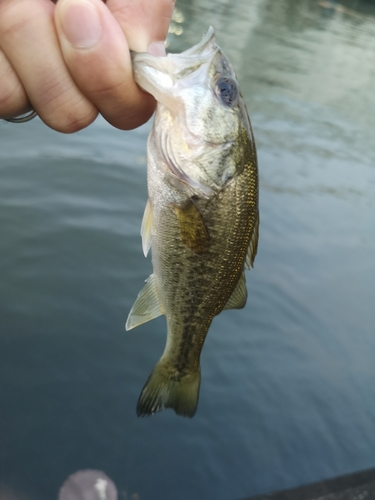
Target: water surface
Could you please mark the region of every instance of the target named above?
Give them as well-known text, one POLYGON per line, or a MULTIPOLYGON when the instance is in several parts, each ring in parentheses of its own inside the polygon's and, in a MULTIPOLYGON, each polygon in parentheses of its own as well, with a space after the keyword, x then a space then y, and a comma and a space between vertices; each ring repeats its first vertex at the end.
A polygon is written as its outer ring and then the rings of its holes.
POLYGON ((123 322, 152 265, 143 257, 139 232, 146 197, 145 145, 150 123, 132 132, 117 131, 100 119, 87 129, 70 137, 53 132, 37 120, 23 126, 0 123, 0 487, 11 489, 30 500, 53 500, 66 477, 79 469, 93 468, 105 471, 117 484, 120 500, 137 493, 140 500, 234 499, 302 484, 375 466, 375 221, 375 152, 373 134, 375 126, 375 6, 365 1, 330 2, 310 0, 239 0, 232 2, 220 0, 180 1, 169 39, 169 50, 180 51, 197 42, 210 24, 215 27, 218 42, 234 63, 251 116, 258 149, 261 185, 261 233, 255 269, 247 274, 249 297, 245 310, 225 312, 214 320, 202 354, 202 382, 198 412, 192 420, 178 418, 171 410, 139 420, 134 412, 138 395, 165 344, 165 322, 163 317, 125 334, 123 322))

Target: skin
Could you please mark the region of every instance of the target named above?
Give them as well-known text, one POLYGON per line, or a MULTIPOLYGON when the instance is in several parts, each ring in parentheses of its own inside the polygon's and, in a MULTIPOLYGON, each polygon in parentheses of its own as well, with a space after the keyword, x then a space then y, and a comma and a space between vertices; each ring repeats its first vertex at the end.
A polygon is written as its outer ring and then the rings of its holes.
POLYGON ((124 130, 132 129, 141 125, 149 119, 155 108, 154 98, 137 87, 133 77, 129 49, 161 55, 175 0, 64 0, 59 0, 56 4, 50 0, 0 0, 0 118, 11 118, 34 109, 46 125, 59 132, 72 133, 87 127, 100 113, 111 125, 124 130))

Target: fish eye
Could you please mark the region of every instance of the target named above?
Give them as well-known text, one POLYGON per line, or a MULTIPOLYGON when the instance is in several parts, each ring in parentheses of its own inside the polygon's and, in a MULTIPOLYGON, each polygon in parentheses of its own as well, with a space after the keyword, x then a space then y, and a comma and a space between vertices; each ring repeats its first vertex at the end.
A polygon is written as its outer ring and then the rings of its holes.
POLYGON ((233 106, 237 100, 238 94, 238 88, 236 83, 233 79, 226 77, 222 77, 217 80, 215 87, 215 91, 216 95, 220 98, 223 103, 228 106, 233 106))

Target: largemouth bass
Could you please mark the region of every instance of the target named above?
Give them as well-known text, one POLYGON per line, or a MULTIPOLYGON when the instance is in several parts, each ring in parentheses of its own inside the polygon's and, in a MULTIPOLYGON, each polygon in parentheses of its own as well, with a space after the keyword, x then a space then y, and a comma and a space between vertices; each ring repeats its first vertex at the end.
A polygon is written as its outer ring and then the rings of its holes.
POLYGON ((142 243, 145 257, 151 247, 153 271, 137 298, 129 314, 126 325, 128 330, 163 314, 167 323, 167 338, 165 350, 141 392, 137 407, 138 416, 146 416, 171 406, 179 416, 192 417, 196 412, 200 383, 200 353, 213 318, 223 310, 245 307, 247 294, 244 270, 252 267, 257 250, 259 218, 258 207, 258 178, 255 142, 247 112, 234 71, 228 59, 215 42, 213 27, 209 29, 201 42, 182 53, 158 57, 145 53, 132 54, 135 79, 139 86, 156 97, 157 105, 153 127, 148 139, 148 199, 141 227, 142 243))

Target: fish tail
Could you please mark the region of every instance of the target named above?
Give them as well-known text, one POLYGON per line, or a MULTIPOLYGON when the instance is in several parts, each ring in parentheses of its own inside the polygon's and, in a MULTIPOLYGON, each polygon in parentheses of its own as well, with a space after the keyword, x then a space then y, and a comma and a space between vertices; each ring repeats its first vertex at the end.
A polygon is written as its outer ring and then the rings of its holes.
POLYGON ((137 406, 137 416, 146 416, 151 415, 165 408, 173 408, 177 415, 185 417, 193 417, 196 411, 198 400, 200 384, 200 367, 196 371, 180 374, 171 364, 161 359, 154 368, 140 395, 137 406))

